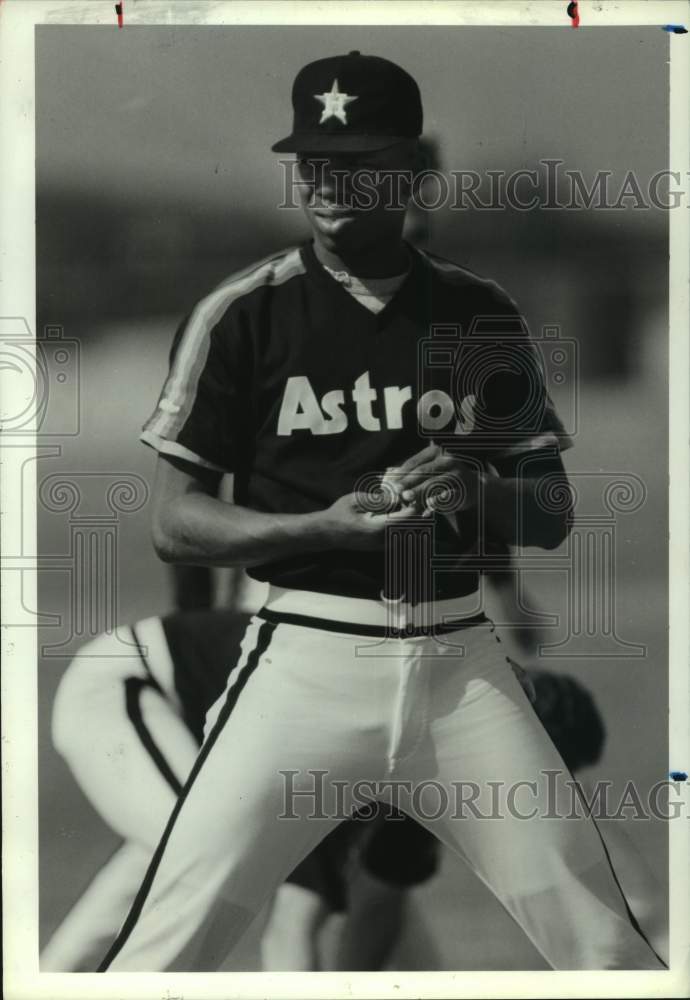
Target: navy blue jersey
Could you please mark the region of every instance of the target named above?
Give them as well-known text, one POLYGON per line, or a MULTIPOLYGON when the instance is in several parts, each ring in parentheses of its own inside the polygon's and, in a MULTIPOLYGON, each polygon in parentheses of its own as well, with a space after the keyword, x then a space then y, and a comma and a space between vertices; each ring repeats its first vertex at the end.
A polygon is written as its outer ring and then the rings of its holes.
MULTIPOLYGON (((401 463, 433 440, 481 463, 563 442, 563 429, 549 401, 538 362, 515 304, 496 284, 432 255, 410 248, 411 268, 403 285, 381 312, 374 314, 349 294, 318 262, 311 244, 282 252, 230 278, 197 305, 176 340, 169 375, 155 411, 143 429, 142 440, 160 452, 234 476, 235 502, 263 512, 305 513, 323 509, 373 475, 401 463)), ((334 551, 301 555, 251 568, 252 577, 278 586, 378 599, 384 582, 384 558, 381 553, 334 551)), ((460 569, 440 576, 436 597, 458 596, 477 589, 476 573, 460 569)), ((460 554, 473 548, 475 513, 462 524, 460 554)))

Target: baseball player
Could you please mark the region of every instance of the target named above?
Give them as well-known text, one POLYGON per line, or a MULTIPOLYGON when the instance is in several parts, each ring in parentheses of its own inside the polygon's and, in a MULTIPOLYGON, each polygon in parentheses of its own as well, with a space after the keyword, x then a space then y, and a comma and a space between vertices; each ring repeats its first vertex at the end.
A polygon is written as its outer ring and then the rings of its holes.
POLYGON ((207 717, 203 745, 166 826, 136 900, 100 968, 114 971, 215 968, 280 882, 357 804, 361 787, 417 816, 483 879, 554 969, 659 969, 664 965, 633 923, 592 819, 541 820, 547 809, 563 817, 570 807, 566 768, 504 657, 478 599, 481 540, 486 528, 512 543, 555 548, 568 532, 568 506, 547 501, 567 483, 559 451, 567 443, 516 305, 495 283, 405 243, 401 236, 423 116, 419 89, 409 73, 390 61, 356 52, 316 61, 301 69, 293 86, 294 131, 273 150, 297 154, 301 198, 314 239, 235 274, 196 306, 178 336, 171 371, 142 439, 160 453, 154 503, 153 543, 163 560, 188 564, 242 566, 270 587, 266 603, 246 628, 239 667, 207 717), (452 802, 464 781, 479 789, 478 809, 486 814, 497 781, 512 800, 522 788, 526 801, 488 823, 470 809, 435 809, 441 796, 452 802), (216 498, 222 474, 234 473, 234 504, 216 498), (387 469, 394 484, 389 507, 382 510, 380 483, 387 469), (222 923, 223 938, 209 944, 208 928, 222 923), (192 957, 203 938, 205 958, 192 957))

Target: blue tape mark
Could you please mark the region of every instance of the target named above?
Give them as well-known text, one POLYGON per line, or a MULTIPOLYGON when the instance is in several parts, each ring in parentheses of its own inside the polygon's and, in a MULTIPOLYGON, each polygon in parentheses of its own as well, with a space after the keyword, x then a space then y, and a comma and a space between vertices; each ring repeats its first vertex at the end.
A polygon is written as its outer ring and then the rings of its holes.
POLYGON ((672 781, 683 782, 688 779, 688 773, 681 771, 670 771, 670 777, 672 781))
POLYGON ((668 24, 661 27, 665 31, 676 34, 687 34, 688 30, 685 26, 681 25, 668 24))

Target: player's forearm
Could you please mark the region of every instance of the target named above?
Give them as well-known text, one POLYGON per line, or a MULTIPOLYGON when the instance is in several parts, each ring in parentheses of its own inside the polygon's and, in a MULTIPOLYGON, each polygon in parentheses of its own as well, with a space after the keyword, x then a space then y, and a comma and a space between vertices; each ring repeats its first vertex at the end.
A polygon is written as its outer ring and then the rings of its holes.
MULTIPOLYGON (((489 529, 510 544, 520 546, 534 546, 546 549, 554 549, 564 541, 570 530, 570 506, 565 504, 566 510, 549 510, 539 498, 538 491, 539 478, 508 478, 491 476, 485 478, 483 484, 485 511, 489 529)), ((564 488, 568 487, 564 477, 564 488)))
POLYGON ((158 555, 164 562, 209 566, 247 567, 309 551, 315 551, 330 546, 322 511, 311 514, 267 514, 225 502, 201 493, 192 493, 175 498, 161 507, 154 519, 153 540, 158 555))

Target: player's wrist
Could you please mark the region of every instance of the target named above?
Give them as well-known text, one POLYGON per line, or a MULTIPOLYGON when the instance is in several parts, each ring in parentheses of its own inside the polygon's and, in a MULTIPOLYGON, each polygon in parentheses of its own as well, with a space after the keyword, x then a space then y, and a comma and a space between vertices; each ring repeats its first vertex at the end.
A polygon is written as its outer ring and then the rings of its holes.
POLYGON ((302 516, 305 541, 307 548, 313 551, 317 551, 337 547, 338 543, 337 519, 332 516, 329 508, 317 511, 302 516))

